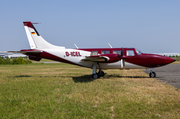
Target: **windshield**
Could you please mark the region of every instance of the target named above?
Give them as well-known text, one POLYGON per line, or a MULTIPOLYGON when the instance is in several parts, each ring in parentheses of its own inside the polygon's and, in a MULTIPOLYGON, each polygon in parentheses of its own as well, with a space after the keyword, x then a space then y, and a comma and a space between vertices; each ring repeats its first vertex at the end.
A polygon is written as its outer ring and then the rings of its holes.
POLYGON ((136 49, 137 54, 140 55, 142 52, 140 50, 136 49))

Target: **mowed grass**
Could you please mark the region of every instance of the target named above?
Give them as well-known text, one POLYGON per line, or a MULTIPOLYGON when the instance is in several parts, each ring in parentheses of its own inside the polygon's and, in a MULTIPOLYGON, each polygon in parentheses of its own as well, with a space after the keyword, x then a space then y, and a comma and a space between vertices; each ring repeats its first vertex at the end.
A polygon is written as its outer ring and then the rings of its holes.
POLYGON ((57 118, 72 119, 76 118, 81 119, 88 119, 92 118, 103 119, 136 118, 180 118, 180 90, 158 81, 154 78, 149 78, 148 74, 147 74, 141 70, 105 70, 106 75, 98 79, 92 79, 91 77, 92 69, 85 68, 62 63, 56 64, 39 64, 17 65, 0 65, 0 118, 4 119, 7 118, 38 118, 36 119, 45 118, 57 118))

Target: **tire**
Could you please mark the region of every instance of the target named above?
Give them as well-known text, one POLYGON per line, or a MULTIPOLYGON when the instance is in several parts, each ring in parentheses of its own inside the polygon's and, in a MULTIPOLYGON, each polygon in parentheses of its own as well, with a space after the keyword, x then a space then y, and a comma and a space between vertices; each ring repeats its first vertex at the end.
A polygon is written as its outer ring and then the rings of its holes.
POLYGON ((149 74, 150 78, 155 78, 156 77, 156 73, 154 72, 150 72, 149 74))
POLYGON ((102 77, 106 74, 102 71, 101 71, 98 73, 100 77, 102 77))
POLYGON ((99 77, 98 74, 92 74, 92 78, 97 79, 99 77))

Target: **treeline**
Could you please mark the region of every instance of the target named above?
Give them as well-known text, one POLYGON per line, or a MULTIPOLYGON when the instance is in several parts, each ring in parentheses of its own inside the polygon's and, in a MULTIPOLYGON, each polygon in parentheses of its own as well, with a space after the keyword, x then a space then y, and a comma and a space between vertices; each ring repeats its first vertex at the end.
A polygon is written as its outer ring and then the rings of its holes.
POLYGON ((171 57, 171 55, 168 57, 175 58, 173 57, 179 58, 180 56, 178 55, 172 55, 171 57))
POLYGON ((5 57, 7 58, 0 57, 0 65, 4 65, 13 64, 31 64, 32 62, 32 61, 28 59, 24 59, 21 57, 15 58, 11 58, 5 57))
POLYGON ((176 55, 178 56, 168 56, 171 58, 175 59, 176 61, 180 61, 180 56, 176 55))

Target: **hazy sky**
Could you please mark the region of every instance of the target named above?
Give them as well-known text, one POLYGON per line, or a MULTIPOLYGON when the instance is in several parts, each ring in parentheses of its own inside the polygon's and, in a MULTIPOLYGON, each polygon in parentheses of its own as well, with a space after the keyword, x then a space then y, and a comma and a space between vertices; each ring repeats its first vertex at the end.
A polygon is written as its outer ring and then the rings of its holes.
POLYGON ((29 21, 41 23, 42 24, 34 25, 42 37, 49 42, 55 45, 65 46, 67 48, 75 48, 74 43, 80 48, 105 48, 109 47, 108 42, 114 47, 134 47, 144 52, 158 53, 173 52, 180 53, 180 0, 50 0, 14 0, 0 0, 0 51, 8 51, 26 49, 30 49, 29 44, 22 22, 25 21, 29 21))

